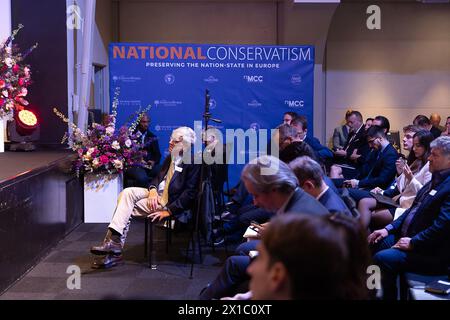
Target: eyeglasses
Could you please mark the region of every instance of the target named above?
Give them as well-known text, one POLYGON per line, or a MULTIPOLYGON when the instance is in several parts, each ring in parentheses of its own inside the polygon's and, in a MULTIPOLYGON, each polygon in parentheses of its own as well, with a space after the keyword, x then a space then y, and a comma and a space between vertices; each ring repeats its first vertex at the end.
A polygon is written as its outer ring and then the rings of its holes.
POLYGON ((370 144, 375 143, 373 142, 379 138, 373 138, 375 139, 367 140, 368 144, 370 144))

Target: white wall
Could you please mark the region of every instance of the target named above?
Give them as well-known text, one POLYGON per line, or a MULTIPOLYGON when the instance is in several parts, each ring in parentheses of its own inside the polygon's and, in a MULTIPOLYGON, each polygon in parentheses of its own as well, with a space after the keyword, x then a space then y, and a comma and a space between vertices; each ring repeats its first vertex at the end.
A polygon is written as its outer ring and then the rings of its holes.
POLYGON ((443 119, 442 124, 450 113, 450 5, 404 3, 402 4, 380 4, 381 12, 381 30, 367 30, 366 25, 366 5, 355 4, 341 5, 337 10, 331 25, 327 44, 326 67, 326 125, 327 137, 330 138, 333 130, 343 118, 347 108, 359 110, 365 118, 383 114, 390 120, 392 129, 401 131, 404 126, 411 123, 416 114, 423 114, 428 116, 433 112, 439 113, 443 119))
POLYGON ((7 39, 10 35, 12 30, 11 29, 11 0, 0 0, 0 43, 7 39))

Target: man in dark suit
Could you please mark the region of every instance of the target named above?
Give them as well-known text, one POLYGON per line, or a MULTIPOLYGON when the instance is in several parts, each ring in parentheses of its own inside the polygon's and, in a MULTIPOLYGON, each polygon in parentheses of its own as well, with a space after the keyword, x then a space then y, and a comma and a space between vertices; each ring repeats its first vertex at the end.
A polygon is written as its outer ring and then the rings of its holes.
POLYGON ((340 196, 331 188, 326 183, 324 180, 324 174, 320 165, 308 156, 303 156, 296 159, 289 164, 290 167, 298 179, 300 187, 306 192, 312 196, 328 209, 329 212, 340 212, 345 214, 348 216, 352 216, 351 212, 340 196))
POLYGON ((368 238, 369 243, 374 245, 374 261, 380 267, 382 274, 381 280, 385 299, 395 299, 397 296, 396 279, 399 274, 405 272, 410 272, 430 274, 440 274, 445 273, 450 265, 450 137, 443 137, 438 138, 431 143, 432 150, 428 160, 432 177, 431 181, 424 185, 417 195, 411 207, 401 216, 383 229, 374 231, 368 238))
POLYGON ((369 190, 378 187, 385 189, 390 185, 396 174, 396 168, 395 163, 399 156, 395 149, 388 140, 383 128, 375 125, 370 128, 367 133, 367 141, 371 149, 371 151, 366 162, 361 169, 358 179, 345 180, 344 183, 347 187, 356 188, 361 188, 369 190))
POLYGON ((322 163, 326 163, 333 158, 333 154, 331 150, 321 144, 319 140, 312 135, 312 133, 308 133, 307 118, 301 115, 291 121, 291 126, 297 129, 297 135, 300 140, 306 142, 314 151, 317 157, 322 163))
MULTIPOLYGON (((298 181, 296 177, 289 167, 283 162, 272 156, 262 156, 247 164, 242 171, 241 178, 244 183, 247 190, 253 197, 254 204, 259 207, 268 211, 275 212, 277 215, 289 213, 299 213, 315 215, 325 215, 329 212, 322 204, 298 187, 298 181)), ((250 259, 247 254, 250 250, 254 250, 259 242, 259 240, 255 240, 246 243, 238 247, 237 252, 239 255, 229 257, 226 261, 224 267, 214 281, 204 289, 200 295, 200 299, 206 300, 211 299, 218 299, 225 296, 233 295, 240 285, 246 282, 249 278, 246 272, 246 269, 250 263, 250 259)), ((266 225, 264 224, 260 226, 260 233, 266 225)))
POLYGON ((442 132, 437 128, 433 126, 429 118, 424 115, 417 115, 414 120, 413 123, 413 124, 418 126, 425 130, 427 130, 431 132, 435 138, 439 137, 440 136, 442 132))
POLYGON ((107 267, 115 265, 122 258, 121 254, 124 246, 132 216, 148 216, 154 221, 163 219, 171 215, 179 219, 183 213, 191 208, 197 192, 200 166, 193 163, 191 155, 191 146, 195 140, 195 132, 189 127, 180 127, 172 132, 169 147, 170 154, 164 161, 159 175, 154 178, 151 185, 147 188, 133 187, 124 189, 119 196, 119 200, 105 238, 102 244, 91 248, 91 253, 98 255, 107 255, 102 259, 95 262, 93 267, 107 267))
POLYGON ((366 158, 370 150, 367 143, 366 132, 364 128, 363 118, 361 113, 357 111, 352 111, 349 116, 347 121, 351 128, 351 130, 348 136, 346 143, 342 149, 339 149, 334 152, 334 163, 339 164, 343 164, 355 168, 352 170, 343 169, 338 166, 334 165, 331 168, 330 177, 337 178, 341 173, 345 179, 350 179, 358 175, 360 167, 366 162, 366 158))
POLYGON ((136 134, 143 147, 146 152, 144 159, 146 163, 145 166, 134 166, 125 170, 124 175, 125 187, 142 187, 147 188, 150 181, 153 178, 158 174, 160 168, 159 164, 161 157, 158 140, 158 138, 149 130, 150 118, 145 112, 140 120, 136 130, 136 134))

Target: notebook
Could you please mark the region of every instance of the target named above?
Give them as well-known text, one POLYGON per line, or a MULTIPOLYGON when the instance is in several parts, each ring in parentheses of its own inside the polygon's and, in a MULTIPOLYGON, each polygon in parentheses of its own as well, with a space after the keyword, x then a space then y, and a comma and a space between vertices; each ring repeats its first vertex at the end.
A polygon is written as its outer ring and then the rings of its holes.
POLYGON ((392 199, 392 198, 379 194, 373 193, 371 192, 370 194, 375 198, 377 202, 382 204, 397 208, 401 206, 392 199))
POLYGON ((450 293, 450 282, 440 280, 429 283, 425 288, 425 291, 432 293, 446 295, 450 293))

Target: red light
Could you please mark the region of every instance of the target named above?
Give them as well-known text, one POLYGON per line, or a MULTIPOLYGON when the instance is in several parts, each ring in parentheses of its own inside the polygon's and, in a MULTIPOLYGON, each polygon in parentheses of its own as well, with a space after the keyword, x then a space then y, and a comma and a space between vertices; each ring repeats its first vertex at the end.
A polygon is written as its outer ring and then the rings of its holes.
POLYGON ((36 116, 32 111, 28 110, 22 110, 18 112, 15 112, 16 128, 17 132, 22 135, 29 135, 37 128, 38 124, 38 120, 36 116))

